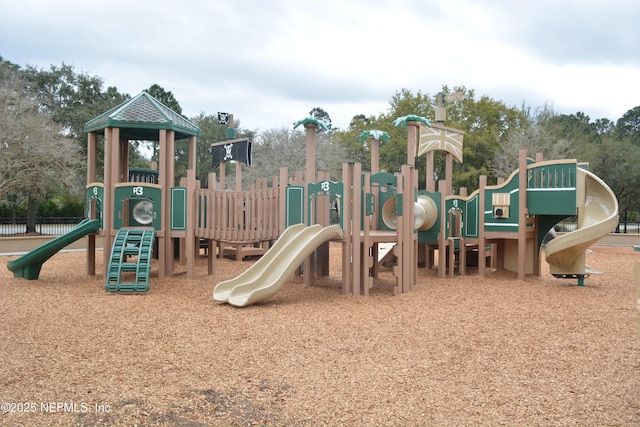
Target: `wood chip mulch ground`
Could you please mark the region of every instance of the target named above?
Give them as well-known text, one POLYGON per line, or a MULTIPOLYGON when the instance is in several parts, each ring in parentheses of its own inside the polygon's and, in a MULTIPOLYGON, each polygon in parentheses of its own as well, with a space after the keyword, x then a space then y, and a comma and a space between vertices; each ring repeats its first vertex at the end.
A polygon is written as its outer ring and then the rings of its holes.
MULTIPOLYGON (((593 247, 587 255, 587 264, 605 273, 587 278, 585 286, 550 276, 544 260, 542 276, 519 281, 514 273, 490 271, 486 278, 476 274, 439 280, 436 271, 420 269, 413 293, 393 297, 391 269, 382 272, 369 297, 341 295, 340 244, 331 244, 332 272, 313 287, 305 287, 301 277, 293 277, 276 296, 260 304, 240 309, 212 300, 214 284, 236 276, 254 261, 216 260, 215 275, 206 275, 206 257, 199 258, 196 279, 187 279, 184 268, 176 264, 177 275, 161 280, 154 273, 149 293, 138 295, 106 293, 102 276, 86 276, 84 252, 58 253, 44 264, 39 281, 16 280, 5 266, 10 257, 0 257, 0 424, 11 426, 53 426, 57 425, 224 426, 257 425, 282 426, 461 426, 465 425, 512 426, 640 426, 640 318, 632 269, 640 254, 629 247, 593 247)), ((98 271, 103 272, 99 252, 98 271)))

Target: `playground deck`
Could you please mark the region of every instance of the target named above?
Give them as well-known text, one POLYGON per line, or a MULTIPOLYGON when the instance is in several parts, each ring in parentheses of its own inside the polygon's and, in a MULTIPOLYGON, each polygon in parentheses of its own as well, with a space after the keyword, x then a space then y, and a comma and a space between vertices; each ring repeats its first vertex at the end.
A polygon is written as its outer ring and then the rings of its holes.
POLYGON ((0 347, 0 394, 5 402, 38 402, 37 413, 1 413, 1 423, 8 425, 244 425, 257 424, 268 425, 640 425, 640 315, 635 307, 636 293, 632 267, 640 257, 631 247, 592 246, 586 262, 606 274, 589 277, 584 288, 549 275, 544 261, 542 276, 517 280, 515 273, 499 272, 437 280, 437 272, 418 269, 418 281, 411 294, 392 296, 394 283, 390 270, 383 268, 367 298, 341 294, 340 243, 330 243, 331 277, 317 279, 317 286, 305 288, 302 277, 293 277, 277 295, 262 303, 242 309, 214 302, 211 296, 215 283, 238 276, 252 261, 217 260, 215 277, 207 275, 206 256, 198 258, 195 278, 191 279, 176 265, 176 275, 160 280, 153 265, 151 287, 145 295, 113 294, 104 291, 104 277, 87 277, 84 270, 84 253, 58 253, 43 265, 40 281, 15 280, 10 271, 0 268, 0 331, 5 345, 0 347), (78 411, 44 412, 41 402, 77 403, 78 411))

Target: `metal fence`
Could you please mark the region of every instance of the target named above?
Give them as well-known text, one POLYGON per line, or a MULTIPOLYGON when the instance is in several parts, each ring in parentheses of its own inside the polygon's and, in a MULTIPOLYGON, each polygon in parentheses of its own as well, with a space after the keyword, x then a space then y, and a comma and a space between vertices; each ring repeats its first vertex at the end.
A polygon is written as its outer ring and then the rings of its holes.
MULTIPOLYGON (((634 221, 620 221, 616 229, 612 231, 613 233, 626 234, 640 234, 640 222, 634 221)), ((574 231, 578 228, 578 224, 576 220, 564 220, 557 224, 555 228, 557 232, 569 232, 574 231)))
MULTIPOLYGON (((27 218, 22 218, 0 217, 0 237, 15 236, 42 235, 61 235, 67 233, 82 221, 83 217, 39 217, 32 220, 34 232, 27 232, 27 218)), ((621 221, 613 232, 624 234, 640 234, 640 222, 634 221, 621 221)), ((564 220, 557 224, 555 229, 560 232, 569 232, 577 229, 577 221, 573 220, 564 220)))
POLYGON ((39 217, 30 219, 22 218, 0 217, 0 237, 15 236, 46 235, 61 235, 67 233, 84 219, 81 217, 39 217), (27 231, 30 227, 32 231, 27 231))

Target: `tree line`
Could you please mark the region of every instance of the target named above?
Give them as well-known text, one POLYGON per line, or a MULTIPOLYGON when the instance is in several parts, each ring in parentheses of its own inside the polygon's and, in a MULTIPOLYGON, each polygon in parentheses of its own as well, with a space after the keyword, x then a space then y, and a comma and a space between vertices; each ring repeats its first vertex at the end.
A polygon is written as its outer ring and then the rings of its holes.
MULTIPOLYGON (((355 114, 346 129, 333 128, 329 112, 318 106, 307 114, 325 122, 328 128, 318 133, 317 168, 331 172, 332 179, 339 180, 343 161, 362 162, 364 171, 370 167, 370 155, 367 145, 360 142, 362 132, 375 129, 386 132, 391 138, 380 147, 380 167, 390 172, 398 171, 406 161, 406 129, 394 126, 394 119, 411 114, 433 119, 438 101, 446 94, 458 93, 457 101, 446 104, 446 126, 465 131, 463 162, 454 164, 453 192, 464 186, 470 191, 477 189, 479 175, 487 175, 489 183, 508 176, 517 166, 517 153, 523 147, 533 154, 541 151, 546 159, 575 158, 589 163, 590 169, 612 188, 629 220, 637 220, 640 184, 635 166, 640 162, 640 106, 632 108, 615 121, 604 118, 592 119, 583 113, 559 114, 549 105, 535 106, 511 106, 485 95, 478 96, 473 89, 443 85, 438 93, 432 94, 402 88, 390 96, 388 109, 376 115, 355 114)), ((131 98, 113 86, 106 87, 102 78, 77 71, 70 64, 52 65, 47 69, 14 64, 0 56, 0 216, 25 214, 34 218, 40 210, 60 206, 81 205, 85 187, 87 138, 84 128, 86 122, 131 98)), ((243 129, 240 118, 234 117, 236 135, 253 139, 253 166, 243 170, 243 182, 246 186, 258 179, 276 176, 280 167, 286 166, 292 171, 304 169, 305 129, 279 128, 260 130, 243 129)), ((202 113, 194 117, 185 117, 201 129, 197 144, 197 178, 206 186, 212 163, 209 145, 226 139, 226 125, 218 124, 217 115, 202 113)), ((132 141, 129 163, 132 167, 149 167, 157 154, 157 141, 132 141)), ((182 115, 182 108, 171 92, 155 84, 145 90, 177 113, 182 115)), ((176 142, 176 181, 187 174, 187 140, 176 142)), ((434 179, 438 180, 444 172, 443 157, 436 155, 434 179)), ((418 164, 420 182, 425 183, 426 168, 418 164)), ((229 169, 227 184, 232 187, 235 174, 229 169)), ((98 138, 98 154, 103 153, 98 138)))

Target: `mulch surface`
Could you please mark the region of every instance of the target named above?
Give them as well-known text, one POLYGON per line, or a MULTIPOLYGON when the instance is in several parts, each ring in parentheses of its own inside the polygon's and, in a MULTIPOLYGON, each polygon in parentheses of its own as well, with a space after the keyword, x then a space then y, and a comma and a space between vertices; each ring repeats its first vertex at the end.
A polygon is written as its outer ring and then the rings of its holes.
MULTIPOLYGON (((217 260, 213 277, 206 274, 206 257, 199 258, 196 277, 188 280, 183 267, 176 264, 177 275, 161 280, 153 273, 149 293, 138 295, 106 293, 103 276, 86 276, 84 252, 58 253, 43 265, 39 281, 16 280, 3 264, 0 269, 0 424, 15 426, 89 425, 192 426, 266 425, 279 426, 417 426, 505 425, 510 426, 640 426, 640 321, 633 267, 640 255, 628 247, 594 247, 587 253, 587 263, 604 274, 589 277, 582 288, 575 281, 552 278, 544 261, 542 276, 519 281, 514 273, 490 271, 485 278, 475 274, 439 280, 436 271, 420 269, 413 293, 392 296, 394 281, 390 268, 382 271, 368 297, 341 294, 340 245, 331 243, 331 275, 317 280, 316 286, 306 288, 301 277, 293 276, 279 293, 265 302, 241 309, 218 303, 211 298, 215 283, 235 277, 254 261, 217 260)), ((102 255, 98 254, 98 272, 102 272, 102 255)), ((0 257, 4 264, 14 257, 0 257)))

